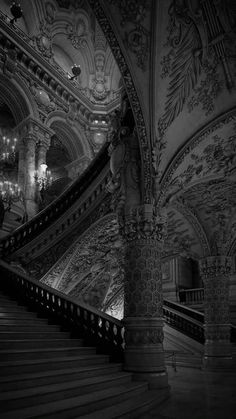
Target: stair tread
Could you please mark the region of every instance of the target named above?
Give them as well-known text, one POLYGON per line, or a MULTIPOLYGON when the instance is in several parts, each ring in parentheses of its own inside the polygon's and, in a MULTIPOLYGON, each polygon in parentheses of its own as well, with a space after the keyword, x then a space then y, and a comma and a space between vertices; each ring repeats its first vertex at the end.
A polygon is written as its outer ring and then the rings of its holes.
MULTIPOLYGON (((83 339, 79 339, 61 338, 50 338, 52 339, 46 338, 48 339, 44 339, 44 342, 66 342, 70 343, 70 341, 81 343, 79 342, 83 342, 83 339)), ((9 343, 15 343, 30 342, 35 342, 37 343, 42 341, 42 339, 35 339, 31 338, 29 339, 4 339, 4 342, 9 343)), ((23 348, 19 350, 26 351, 28 351, 29 350, 31 351, 46 350, 51 348, 42 348, 32 349, 34 348, 24 349, 23 348)), ((63 348, 54 348, 52 349, 58 350, 65 349, 63 348)), ((77 347, 70 347, 69 345, 69 348, 73 348, 75 349, 77 347)), ((88 349, 94 348, 92 347, 88 347, 88 349)), ((85 346, 82 346, 83 349, 85 346)), ((11 352, 11 350, 7 351, 10 352, 11 352)), ((81 347, 81 346, 78 347, 82 348, 81 347)), ((0 336, 1 338, 1 333, 0 336)), ((1 349, 0 351, 1 353, 1 349)))
POLYGON ((115 374, 109 374, 97 377, 91 377, 82 379, 72 380, 69 382, 57 383, 45 385, 41 385, 36 387, 26 389, 7 391, 0 394, 0 402, 5 400, 21 398, 48 393, 76 387, 80 387, 92 384, 100 383, 108 381, 108 382, 113 381, 117 379, 124 378, 131 378, 132 374, 127 372, 120 372, 115 374))
POLYGON ((39 415, 54 413, 62 410, 71 409, 75 407, 85 406, 89 404, 94 403, 101 400, 108 399, 109 401, 109 397, 116 396, 124 394, 127 395, 127 392, 136 390, 145 391, 147 388, 147 384, 142 382, 132 382, 124 385, 116 386, 106 389, 96 391, 88 393, 83 395, 65 399, 24 408, 21 408, 16 410, 12 410, 2 414, 1 419, 18 419, 19 417, 22 419, 32 418, 39 415))
MULTIPOLYGON (((1 361, 0 363, 0 367, 4 366, 29 365, 33 364, 34 365, 38 364, 42 364, 46 362, 52 362, 52 358, 43 358, 41 359, 17 360, 13 360, 1 361)), ((70 360, 71 361, 87 360, 92 359, 96 359, 100 356, 100 359, 104 358, 104 360, 108 360, 108 356, 104 355, 97 355, 99 354, 89 355, 82 354, 79 356, 71 356, 63 357, 59 357, 55 359, 55 362, 62 362, 70 360)))
POLYGON ((118 364, 108 364, 103 366, 99 365, 94 365, 90 367, 89 366, 85 366, 69 368, 65 368, 56 370, 48 371, 41 371, 32 373, 22 374, 13 374, 6 376, 8 377, 0 376, 0 383, 2 382, 19 381, 27 379, 41 378, 42 377, 62 375, 77 373, 82 372, 88 372, 92 371, 106 368, 107 369, 121 368, 122 364, 116 363, 118 364))
MULTIPOLYGON (((126 415, 136 411, 140 411, 140 409, 146 407, 144 406, 150 407, 150 402, 153 406, 160 403, 165 400, 166 396, 162 395, 160 389, 158 392, 155 390, 149 390, 145 392, 138 395, 138 401, 136 396, 123 401, 96 411, 96 419, 109 419, 122 418, 126 415)), ((94 419, 94 412, 91 413, 75 417, 75 419, 94 419)), ((131 416, 127 416, 128 419, 131 416)))
POLYGON ((30 353, 44 352, 53 351, 54 353, 57 352, 62 352, 66 350, 74 350, 72 351, 78 350, 82 350, 94 351, 95 353, 96 349, 94 347, 78 346, 68 346, 63 347, 59 347, 37 348, 26 348, 12 349, 0 349, 0 356, 5 354, 30 353))

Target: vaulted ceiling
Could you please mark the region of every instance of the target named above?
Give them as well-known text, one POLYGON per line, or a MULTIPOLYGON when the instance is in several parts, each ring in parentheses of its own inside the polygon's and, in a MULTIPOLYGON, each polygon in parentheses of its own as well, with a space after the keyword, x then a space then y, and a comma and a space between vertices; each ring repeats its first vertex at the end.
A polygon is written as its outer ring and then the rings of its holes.
MULTIPOLYGON (((81 77, 71 82, 86 99, 100 108, 102 113, 118 97, 123 85, 127 90, 138 128, 142 163, 144 195, 148 198, 154 192, 156 204, 167 209, 168 235, 164 252, 166 256, 182 254, 198 259, 211 254, 234 254, 236 231, 235 211, 236 207, 235 185, 236 177, 236 96, 235 92, 236 76, 235 46, 236 42, 236 9, 234 0, 209 1, 191 0, 146 1, 138 0, 125 1, 105 0, 70 1, 64 0, 34 1, 29 9, 26 0, 22 0, 24 18, 19 21, 19 26, 32 38, 32 45, 55 66, 59 65, 66 76, 74 62, 81 66, 81 77), (155 188, 149 188, 153 179, 155 188)), ((9 2, 1 1, 2 10, 9 13, 9 2)))

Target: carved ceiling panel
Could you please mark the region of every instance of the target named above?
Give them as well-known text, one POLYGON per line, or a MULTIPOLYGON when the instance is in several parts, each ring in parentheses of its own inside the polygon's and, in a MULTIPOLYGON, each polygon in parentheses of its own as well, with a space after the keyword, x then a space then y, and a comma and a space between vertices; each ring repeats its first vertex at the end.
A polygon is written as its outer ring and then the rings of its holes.
POLYGON ((235 2, 222 0, 215 2, 208 0, 202 2, 198 0, 194 1, 171 0, 165 3, 160 30, 160 44, 159 48, 160 62, 158 79, 157 108, 157 136, 155 149, 154 164, 157 173, 161 176, 166 166, 180 146, 201 127, 224 112, 235 104, 235 93, 233 88, 235 80, 236 66, 235 54, 234 54, 236 38, 235 29, 236 13, 235 2))
POLYGON ((202 225, 207 233, 213 251, 219 254, 223 254, 227 253, 235 236, 236 230, 236 197, 235 180, 218 179, 203 183, 193 186, 183 193, 182 200, 186 206, 187 203, 194 208, 202 225))
POLYGON ((186 188, 195 183, 204 182, 208 179, 217 178, 225 178, 236 179, 236 115, 227 123, 219 123, 215 130, 210 128, 206 132, 206 133, 195 138, 195 140, 186 145, 173 162, 173 163, 168 170, 167 177, 169 178, 168 193, 170 195, 178 194, 186 188))
POLYGON ((196 258, 203 256, 203 250, 201 241, 201 237, 197 237, 198 231, 194 230, 194 225, 193 220, 188 221, 187 217, 178 210, 173 207, 168 209, 167 214, 168 225, 167 228, 167 239, 166 237, 163 253, 164 258, 169 255, 179 255, 196 258))

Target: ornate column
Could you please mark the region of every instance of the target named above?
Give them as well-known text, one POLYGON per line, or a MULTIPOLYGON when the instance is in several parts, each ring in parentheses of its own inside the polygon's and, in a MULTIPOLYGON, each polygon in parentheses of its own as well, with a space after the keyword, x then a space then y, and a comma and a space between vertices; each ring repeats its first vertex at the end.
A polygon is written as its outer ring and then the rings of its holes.
POLYGON ((48 127, 44 126, 41 122, 30 117, 28 117, 20 123, 17 128, 19 133, 20 141, 19 157, 18 178, 23 187, 24 198, 26 210, 28 218, 32 218, 37 212, 37 205, 35 201, 36 196, 35 195, 36 190, 35 185, 35 174, 37 163, 37 145, 42 148, 38 157, 38 164, 40 160, 45 163, 46 148, 50 143, 50 139, 52 132, 48 127))
POLYGON ((47 151, 50 145, 45 142, 41 142, 43 143, 39 143, 37 149, 37 170, 41 171, 40 170, 40 168, 42 164, 46 164, 46 157, 47 151))
POLYGON ((111 157, 110 166, 112 177, 108 185, 108 189, 113 195, 113 206, 118 215, 120 229, 124 242, 125 257, 124 264, 124 313, 125 335, 125 369, 132 372, 137 380, 147 380, 150 388, 160 388, 168 390, 168 381, 165 366, 163 344, 162 289, 161 262, 161 251, 165 234, 166 219, 155 208, 152 204, 143 204, 141 200, 141 175, 139 146, 136 133, 132 123, 128 126, 122 126, 122 121, 116 113, 112 122, 113 131, 110 137, 111 141, 110 152, 111 157))
POLYGON ((224 256, 212 256, 200 260, 200 273, 204 283, 205 329, 204 367, 212 369, 225 367, 232 362, 232 349, 230 341, 229 303, 229 278, 231 270, 231 258, 224 256))
POLYGON ((23 140, 22 139, 19 141, 18 150, 19 154, 18 165, 18 183, 23 193, 24 193, 25 189, 25 145, 23 140))
POLYGON ((132 210, 126 214, 123 223, 121 222, 123 235, 125 242, 125 263, 124 268, 125 274, 124 293, 125 297, 124 306, 125 341, 126 341, 125 356, 125 370, 133 372, 136 379, 148 381, 150 388, 164 388, 168 389, 168 380, 165 365, 163 345, 163 328, 162 305, 163 301, 162 290, 161 259, 161 251, 165 233, 165 219, 158 216, 152 205, 144 205, 132 210))
POLYGON ((32 133, 28 133, 24 139, 25 147, 26 154, 25 152, 25 174, 26 172, 25 181, 25 196, 26 208, 29 218, 32 218, 36 214, 37 210, 35 199, 35 181, 34 176, 36 167, 35 166, 36 145, 37 139, 32 133))

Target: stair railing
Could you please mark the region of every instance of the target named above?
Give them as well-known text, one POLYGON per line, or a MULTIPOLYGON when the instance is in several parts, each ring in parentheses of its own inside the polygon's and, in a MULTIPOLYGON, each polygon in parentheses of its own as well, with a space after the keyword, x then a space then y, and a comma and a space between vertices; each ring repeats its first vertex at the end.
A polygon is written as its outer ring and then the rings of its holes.
MULTIPOLYGON (((163 312, 164 318, 167 324, 192 338, 200 343, 204 343, 204 314, 198 311, 175 302, 168 300, 163 300, 163 312)), ((231 325, 231 342, 234 343, 236 342, 236 327, 233 325, 231 325)))
POLYGON ((183 333, 197 341, 204 344, 204 326, 203 328, 204 320, 204 314, 200 313, 197 311, 186 307, 168 300, 163 300, 163 312, 164 318, 167 324, 183 333))
POLYGON ((78 302, 62 293, 44 284, 30 278, 26 275, 19 272, 3 261, 0 261, 0 271, 1 275, 0 284, 1 289, 10 295, 14 295, 18 301, 44 316, 52 320, 57 322, 70 331, 76 336, 82 336, 85 340, 85 344, 94 344, 101 353, 110 353, 112 360, 121 360, 123 356, 124 346, 124 327, 122 322, 94 308, 78 302))
POLYGON ((179 291, 182 293, 181 297, 184 303, 189 304, 200 304, 204 302, 204 288, 196 288, 192 289, 187 289, 179 291))
POLYGON ((105 145, 88 167, 74 183, 68 188, 55 200, 47 207, 26 223, 4 238, 0 242, 0 254, 3 258, 13 253, 34 239, 66 212, 72 206, 94 181, 109 161, 109 157, 107 151, 108 144, 105 145))

